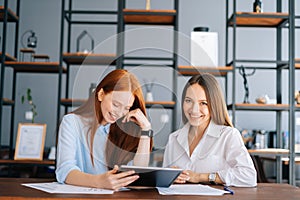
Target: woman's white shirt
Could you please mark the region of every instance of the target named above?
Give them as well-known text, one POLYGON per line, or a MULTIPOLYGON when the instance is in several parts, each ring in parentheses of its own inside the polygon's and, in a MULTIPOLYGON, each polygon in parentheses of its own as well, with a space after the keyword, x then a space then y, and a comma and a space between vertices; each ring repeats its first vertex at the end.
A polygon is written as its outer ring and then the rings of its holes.
POLYGON ((60 125, 57 149, 57 159, 56 178, 58 182, 63 184, 69 172, 73 170, 78 170, 86 173, 93 174, 98 174, 106 172, 107 170, 105 155, 105 148, 107 140, 110 124, 103 126, 99 126, 96 132, 94 139, 94 147, 93 152, 94 166, 92 163, 88 141, 89 137, 86 135, 88 128, 82 121, 81 117, 75 114, 68 114, 64 116, 60 125))
POLYGON ((194 150, 191 156, 189 156, 188 134, 190 126, 189 122, 182 128, 176 131, 169 136, 168 144, 167 144, 164 155, 163 166, 166 167, 176 166, 183 169, 190 170, 199 173, 210 173, 217 172, 221 180, 227 185, 243 187, 252 187, 257 185, 257 174, 252 160, 242 140, 240 133, 237 129, 227 126, 216 125, 215 123, 211 121, 202 138, 194 150))

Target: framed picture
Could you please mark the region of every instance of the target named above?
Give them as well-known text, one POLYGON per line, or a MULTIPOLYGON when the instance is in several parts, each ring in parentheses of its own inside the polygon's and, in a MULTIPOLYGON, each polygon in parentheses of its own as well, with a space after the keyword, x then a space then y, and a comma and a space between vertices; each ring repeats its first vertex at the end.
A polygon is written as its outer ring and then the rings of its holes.
POLYGON ((18 132, 17 136, 15 153, 14 158, 16 160, 43 160, 43 155, 44 147, 46 132, 46 124, 41 124, 23 123, 19 123, 18 128, 18 132))

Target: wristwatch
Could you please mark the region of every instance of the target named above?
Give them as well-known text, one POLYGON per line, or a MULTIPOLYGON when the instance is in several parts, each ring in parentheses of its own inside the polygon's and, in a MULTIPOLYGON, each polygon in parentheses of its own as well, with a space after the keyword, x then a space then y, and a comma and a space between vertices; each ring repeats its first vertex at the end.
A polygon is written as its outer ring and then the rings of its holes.
POLYGON ((147 136, 151 138, 152 136, 153 138, 153 130, 151 129, 146 131, 142 130, 141 132, 141 136, 147 136))
POLYGON ((216 182, 216 173, 210 173, 208 177, 210 183, 212 184, 216 184, 215 180, 216 182))

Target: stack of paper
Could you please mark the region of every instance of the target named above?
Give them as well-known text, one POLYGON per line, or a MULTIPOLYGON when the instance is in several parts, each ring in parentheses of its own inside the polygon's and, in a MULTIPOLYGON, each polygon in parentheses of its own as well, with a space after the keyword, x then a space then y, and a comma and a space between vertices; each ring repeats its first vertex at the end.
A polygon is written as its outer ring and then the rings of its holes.
POLYGON ((36 189, 41 190, 48 193, 56 193, 83 194, 113 194, 114 192, 113 190, 109 190, 96 188, 92 188, 76 186, 65 184, 61 184, 57 182, 49 182, 47 183, 34 183, 22 184, 22 185, 36 189))
POLYGON ((230 193, 227 191, 214 188, 213 188, 207 185, 195 184, 174 184, 176 185, 171 185, 169 188, 157 187, 159 194, 164 195, 203 195, 216 196, 220 196, 226 193, 230 193))

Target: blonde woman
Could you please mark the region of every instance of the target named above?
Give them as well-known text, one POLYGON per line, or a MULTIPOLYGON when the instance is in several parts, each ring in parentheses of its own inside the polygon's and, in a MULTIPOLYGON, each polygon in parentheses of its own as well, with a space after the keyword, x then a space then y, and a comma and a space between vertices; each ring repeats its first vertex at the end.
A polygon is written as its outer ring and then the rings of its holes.
POLYGON ((243 143, 242 138, 238 130, 234 128, 229 117, 227 109, 221 89, 217 81, 213 75, 206 73, 191 77, 185 86, 182 95, 182 115, 184 126, 170 135, 168 143, 165 150, 164 157, 163 166, 168 167, 178 167, 184 169, 183 173, 179 176, 175 182, 180 183, 187 183, 185 182, 197 183, 201 182, 223 184, 230 186, 252 187, 257 185, 257 175, 251 158, 243 143))

